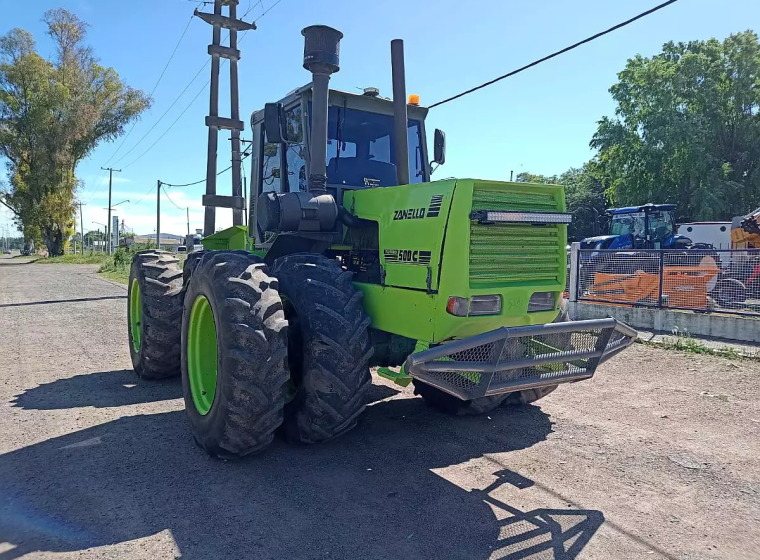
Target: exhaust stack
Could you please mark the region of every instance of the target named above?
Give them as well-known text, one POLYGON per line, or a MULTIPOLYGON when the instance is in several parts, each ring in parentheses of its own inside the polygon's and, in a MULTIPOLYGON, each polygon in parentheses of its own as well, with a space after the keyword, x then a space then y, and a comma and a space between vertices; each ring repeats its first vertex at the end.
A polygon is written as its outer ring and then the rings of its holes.
POLYGON ((403 40, 397 39, 391 41, 391 57, 395 140, 395 154, 398 185, 409 185, 408 133, 407 130, 408 124, 404 56, 403 40))
POLYGON ((303 67, 312 73, 312 113, 310 147, 311 153, 309 172, 309 191, 316 196, 326 193, 327 179, 326 174, 328 107, 328 95, 330 75, 339 71, 339 43, 343 36, 340 31, 324 25, 316 25, 303 28, 302 33, 305 39, 303 67))

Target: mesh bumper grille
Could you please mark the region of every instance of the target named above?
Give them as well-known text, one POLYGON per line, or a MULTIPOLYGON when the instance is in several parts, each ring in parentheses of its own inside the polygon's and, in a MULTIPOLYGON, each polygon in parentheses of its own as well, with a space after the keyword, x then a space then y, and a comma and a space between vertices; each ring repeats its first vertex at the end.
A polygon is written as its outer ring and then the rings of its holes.
POLYGON ((464 400, 591 378, 600 363, 616 354, 632 343, 636 336, 636 331, 612 318, 596 320, 572 322, 513 328, 503 328, 463 340, 452 342, 409 356, 405 368, 412 376, 439 388, 464 400))

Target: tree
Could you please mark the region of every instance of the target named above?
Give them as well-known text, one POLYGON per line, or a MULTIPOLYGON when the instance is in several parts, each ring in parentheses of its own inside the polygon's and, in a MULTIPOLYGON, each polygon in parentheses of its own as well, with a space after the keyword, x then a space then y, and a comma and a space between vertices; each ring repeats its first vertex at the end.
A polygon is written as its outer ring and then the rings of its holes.
POLYGON ((61 254, 73 228, 75 211, 73 200, 77 188, 76 167, 102 141, 113 141, 124 133, 125 126, 138 117, 151 103, 144 93, 123 84, 115 70, 100 65, 89 47, 84 46, 87 25, 76 16, 63 8, 47 11, 44 18, 56 52, 51 62, 38 55, 32 35, 21 29, 14 29, 0 39, 0 155, 5 159, 10 186, 2 199, 13 211, 27 239, 41 238, 51 255, 61 254))
POLYGON ((747 31, 730 36, 723 42, 714 39, 684 43, 665 43, 662 53, 650 58, 637 56, 629 61, 610 91, 617 105, 615 118, 602 118, 590 145, 599 150, 598 159, 610 180, 615 204, 642 204, 648 202, 676 202, 679 206, 679 218, 690 220, 727 220, 760 205, 760 44, 755 32, 747 31))
POLYGON ((565 192, 567 211, 573 214, 573 220, 568 229, 568 238, 573 241, 599 234, 601 225, 607 204, 607 192, 609 184, 601 167, 597 160, 591 160, 579 168, 572 168, 558 176, 547 176, 528 173, 521 173, 517 175, 517 181, 544 184, 556 184, 565 186, 565 192))

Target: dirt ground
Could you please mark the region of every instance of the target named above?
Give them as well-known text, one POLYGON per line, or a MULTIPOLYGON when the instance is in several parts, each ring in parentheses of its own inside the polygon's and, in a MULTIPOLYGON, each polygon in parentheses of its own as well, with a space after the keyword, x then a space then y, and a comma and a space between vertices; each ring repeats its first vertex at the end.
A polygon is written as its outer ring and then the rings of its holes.
POLYGON ((126 289, 97 277, 94 266, 20 264, 20 259, 0 259, 0 560, 23 559, 165 558, 348 559, 760 559, 760 364, 683 354, 637 345, 601 368, 593 380, 562 387, 535 406, 505 409, 484 417, 451 418, 430 410, 408 390, 377 379, 362 425, 342 439, 316 447, 294 446, 278 441, 264 453, 245 461, 223 462, 210 459, 193 443, 184 414, 179 380, 155 383, 139 381, 131 370, 126 342, 126 289))

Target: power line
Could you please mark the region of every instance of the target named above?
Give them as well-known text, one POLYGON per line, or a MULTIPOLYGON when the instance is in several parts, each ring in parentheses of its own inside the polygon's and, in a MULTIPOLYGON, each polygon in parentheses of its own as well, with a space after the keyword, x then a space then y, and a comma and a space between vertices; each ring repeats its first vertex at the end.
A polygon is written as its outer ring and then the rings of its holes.
POLYGON ((172 204, 174 206, 179 210, 187 209, 185 207, 181 207, 175 203, 169 195, 166 189, 164 184, 162 182, 162 191, 166 197, 172 204))
MULTIPOLYGON (((146 201, 144 200, 136 200, 135 202, 131 202, 124 207, 129 207, 146 201)), ((157 187, 153 186, 152 186, 145 194, 140 197, 142 199, 148 195, 152 193, 152 191, 157 187)))
POLYGON ((468 94, 493 84, 504 79, 515 75, 544 62, 574 49, 582 45, 593 41, 603 36, 628 25, 638 20, 664 8, 674 3, 679 0, 669 0, 654 7, 612 27, 580 41, 576 43, 530 63, 522 67, 477 86, 453 96, 433 104, 427 108, 430 109, 460 98, 468 94))
MULTIPOLYGON (((144 156, 163 139, 166 135, 181 118, 193 104, 197 99, 205 90, 209 82, 207 82, 199 91, 193 98, 190 102, 170 125, 148 148, 132 161, 124 166, 125 170, 128 166, 129 167, 138 161, 144 156)), ((155 124, 151 129, 155 128, 155 124)), ((132 148, 136 147, 137 143, 134 147, 132 148)))
MULTIPOLYGON (((206 178, 202 179, 191 183, 183 184, 171 184, 163 182, 162 181, 162 185, 174 188, 179 188, 193 186, 206 182, 206 178)), ((232 169, 232 164, 230 166, 218 172, 217 176, 221 175, 232 169)), ((246 158, 250 156, 250 153, 247 153, 241 158, 241 162, 245 160, 246 158)))
POLYGON ((97 179, 96 180, 97 186, 90 192, 86 200, 85 204, 91 202, 95 194, 100 191, 105 184, 105 180, 108 175, 107 171, 101 173, 99 183, 97 179))
MULTIPOLYGON (((159 77, 151 91, 148 97, 151 98, 161 82, 178 49, 188 30, 193 20, 194 15, 191 15, 188 22, 174 48, 159 77)), ((137 124, 138 120, 136 118, 132 126, 117 148, 105 164, 106 165, 115 157, 131 134, 137 124)), ((196 8, 200 6, 204 2, 199 2, 196 8)), ((195 2, 198 0, 189 0, 195 2)), ((116 163, 122 159, 122 156, 116 163)))
MULTIPOLYGON (((274 4, 264 11, 254 22, 257 22, 262 18, 272 9, 279 4, 282 0, 277 0, 274 4)), ((261 2, 258 3, 261 4, 261 2)))
MULTIPOLYGON (((208 65, 210 60, 205 63, 170 105, 159 118, 143 136, 124 154, 113 164, 116 164, 122 160, 138 146, 158 125, 177 103, 198 77, 208 65)), ((200 94, 201 90, 193 99, 190 104, 191 105, 200 94)), ((189 106, 180 114, 183 114, 190 107, 189 106)), ((131 163, 125 166, 128 167, 131 163)), ((174 122, 170 127, 173 126, 174 122)))
MULTIPOLYGON (((119 162, 131 152, 150 134, 169 112, 209 64, 211 59, 208 59, 204 64, 161 116, 145 134, 124 154, 115 163, 119 162)), ((190 107, 210 83, 210 79, 208 79, 201 90, 190 102, 175 120, 159 138, 144 152, 134 160, 123 167, 129 167, 149 152, 173 127, 190 107)), ((255 21, 259 20, 278 4, 283 0, 278 0, 274 4, 264 11, 255 21)), ((263 5, 260 0, 250 8, 241 18, 243 18, 258 5, 263 5)), ((241 43, 249 31, 244 31, 237 43, 241 43)), ((222 65, 226 64, 227 60, 223 59, 222 65)), ((229 32, 225 40, 229 39, 229 32)))

